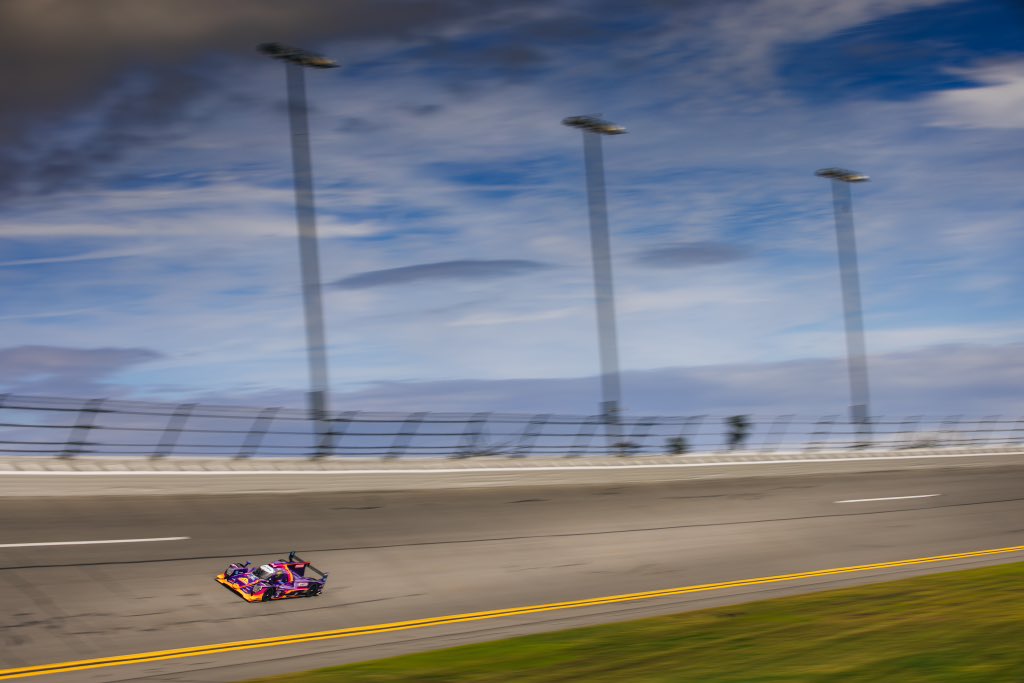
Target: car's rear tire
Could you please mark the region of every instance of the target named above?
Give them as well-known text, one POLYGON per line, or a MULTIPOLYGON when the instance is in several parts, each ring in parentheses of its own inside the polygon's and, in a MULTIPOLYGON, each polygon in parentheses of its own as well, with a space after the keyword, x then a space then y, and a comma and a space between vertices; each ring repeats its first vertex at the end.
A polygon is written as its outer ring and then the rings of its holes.
POLYGON ((308 597, 312 597, 319 596, 322 591, 322 585, 317 583, 309 585, 305 594, 308 597))

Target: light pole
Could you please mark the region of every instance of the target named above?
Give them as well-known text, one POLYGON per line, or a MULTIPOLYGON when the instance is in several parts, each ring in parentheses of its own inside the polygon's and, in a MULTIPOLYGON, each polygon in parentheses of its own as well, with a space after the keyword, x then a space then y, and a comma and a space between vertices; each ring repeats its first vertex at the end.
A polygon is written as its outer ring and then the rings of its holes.
POLYGON ((309 412, 318 432, 317 456, 331 454, 330 433, 325 420, 328 413, 328 377, 315 211, 304 75, 304 67, 333 68, 339 65, 332 60, 304 50, 275 43, 265 43, 258 46, 259 51, 285 62, 289 111, 296 210, 310 386, 308 397, 309 412))
POLYGON ((615 449, 619 441, 617 428, 620 409, 620 385, 612 271, 601 136, 627 133, 624 127, 593 116, 573 116, 563 119, 562 124, 582 130, 587 188, 591 245, 598 332, 602 395, 601 411, 610 445, 615 449))
POLYGON ((827 168, 816 171, 816 176, 831 179, 843 302, 851 402, 850 411, 851 420, 857 427, 861 446, 867 445, 871 436, 869 402, 869 385, 856 245, 855 241, 850 184, 869 181, 868 175, 838 168, 827 168))

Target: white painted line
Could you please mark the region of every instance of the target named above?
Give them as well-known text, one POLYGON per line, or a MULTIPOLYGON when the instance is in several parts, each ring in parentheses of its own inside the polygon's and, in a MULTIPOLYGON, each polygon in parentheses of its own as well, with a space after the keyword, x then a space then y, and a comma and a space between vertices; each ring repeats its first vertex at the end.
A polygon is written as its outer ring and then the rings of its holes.
POLYGON ((47 546, 60 546, 79 545, 102 544, 135 543, 189 540, 191 537, 163 537, 161 538, 121 539, 103 540, 77 541, 49 542, 18 543, 8 544, 0 544, 0 548, 34 547, 47 546))
POLYGON ((923 494, 921 495, 898 496, 892 497, 869 498, 865 499, 854 499, 835 501, 837 503, 855 503, 881 501, 899 500, 923 498, 934 497, 941 495, 942 494, 923 494))
POLYGON ((249 475, 333 474, 342 475, 369 474, 404 474, 501 473, 547 471, 650 469, 759 465, 797 464, 806 463, 835 463, 869 461, 964 458, 1000 456, 1006 453, 972 453, 968 454, 927 454, 892 456, 869 456, 821 458, 804 458, 718 462, 664 463, 600 465, 489 467, 390 469, 364 469, 232 470, 134 470, 106 471, 0 470, 0 477, 11 475, 34 476, 141 476, 164 475, 184 476, 249 475))

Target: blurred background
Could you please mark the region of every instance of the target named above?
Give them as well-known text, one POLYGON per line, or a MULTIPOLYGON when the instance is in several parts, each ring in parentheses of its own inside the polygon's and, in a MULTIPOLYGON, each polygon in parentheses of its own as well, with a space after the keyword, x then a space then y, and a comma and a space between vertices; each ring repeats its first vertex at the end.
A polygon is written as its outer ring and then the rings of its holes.
POLYGON ((749 2, 409 1, 246 1, 8 0, 0 6, 0 161, 0 392, 65 397, 303 407, 309 387, 284 67, 255 49, 266 40, 297 45, 337 61, 341 68, 305 70, 331 410, 595 413, 601 400, 585 176, 580 133, 560 124, 567 115, 599 115, 629 130, 602 141, 624 411, 666 415, 756 413, 843 414, 850 404, 833 204, 829 182, 813 174, 825 166, 855 169, 872 180, 851 186, 874 414, 1024 414, 1023 226, 1024 10, 1017 1, 867 0, 757 0, 749 2))

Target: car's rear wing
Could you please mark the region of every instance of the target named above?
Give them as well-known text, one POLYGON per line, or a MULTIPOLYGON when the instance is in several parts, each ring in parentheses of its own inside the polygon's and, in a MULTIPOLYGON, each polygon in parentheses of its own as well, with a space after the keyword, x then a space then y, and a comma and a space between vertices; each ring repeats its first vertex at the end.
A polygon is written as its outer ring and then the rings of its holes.
MULTIPOLYGON (((307 563, 306 569, 310 570, 321 579, 327 579, 328 574, 318 569, 310 563, 307 563)), ((290 551, 288 558, 288 562, 302 562, 306 563, 307 561, 303 560, 295 551, 290 551)))

